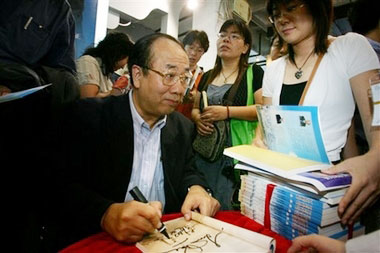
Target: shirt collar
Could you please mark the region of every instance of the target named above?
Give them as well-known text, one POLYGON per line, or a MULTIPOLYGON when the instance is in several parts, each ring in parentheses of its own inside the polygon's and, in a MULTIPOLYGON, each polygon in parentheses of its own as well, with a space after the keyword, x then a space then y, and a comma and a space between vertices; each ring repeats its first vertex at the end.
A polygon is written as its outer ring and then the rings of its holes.
MULTIPOLYGON (((134 104, 132 94, 133 92, 133 88, 129 93, 129 99, 132 116, 134 128, 137 129, 141 130, 142 127, 150 129, 149 124, 146 122, 144 120, 137 111, 134 104)), ((167 115, 166 115, 158 121, 156 123, 152 129, 151 129, 153 132, 153 129, 157 128, 161 129, 166 125, 167 115)))

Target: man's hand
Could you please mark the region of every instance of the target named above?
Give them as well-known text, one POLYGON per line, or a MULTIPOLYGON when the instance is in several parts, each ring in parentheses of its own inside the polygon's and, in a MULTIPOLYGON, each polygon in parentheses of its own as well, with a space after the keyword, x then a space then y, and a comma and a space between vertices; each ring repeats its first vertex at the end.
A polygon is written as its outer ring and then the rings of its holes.
POLYGON ((344 253, 345 251, 345 243, 341 241, 329 238, 324 236, 318 235, 310 235, 306 236, 302 236, 295 238, 292 242, 292 246, 288 249, 288 253, 307 252, 325 252, 344 253))
POLYGON ((198 209, 202 215, 210 216, 214 216, 217 211, 218 211, 220 207, 220 203, 215 199, 209 195, 207 191, 202 187, 198 185, 195 185, 191 186, 189 191, 182 206, 181 211, 187 221, 191 219, 191 211, 198 209))
POLYGON ((114 238, 119 241, 132 243, 141 240, 145 233, 153 233, 155 229, 160 227, 161 225, 160 219, 162 206, 160 202, 151 202, 147 204, 135 201, 132 201, 124 203, 116 203, 111 205, 107 210, 103 216, 101 224, 102 228, 114 238))
POLYGON ((377 150, 373 150, 365 154, 349 159, 327 170, 323 170, 324 173, 331 174, 336 174, 344 172, 350 173, 352 177, 352 183, 344 196, 339 203, 338 213, 343 224, 353 224, 363 211, 377 200, 380 194, 380 157, 377 150))

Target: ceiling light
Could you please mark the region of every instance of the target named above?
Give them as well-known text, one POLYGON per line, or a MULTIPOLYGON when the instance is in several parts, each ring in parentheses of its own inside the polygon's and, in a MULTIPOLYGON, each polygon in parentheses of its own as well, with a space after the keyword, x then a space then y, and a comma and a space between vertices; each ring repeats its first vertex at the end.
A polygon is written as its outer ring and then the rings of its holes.
POLYGON ((198 0, 188 0, 187 3, 187 8, 189 8, 191 10, 195 10, 198 6, 198 0))
POLYGON ((125 27, 131 25, 132 22, 130 21, 126 23, 119 23, 120 26, 124 26, 125 27))

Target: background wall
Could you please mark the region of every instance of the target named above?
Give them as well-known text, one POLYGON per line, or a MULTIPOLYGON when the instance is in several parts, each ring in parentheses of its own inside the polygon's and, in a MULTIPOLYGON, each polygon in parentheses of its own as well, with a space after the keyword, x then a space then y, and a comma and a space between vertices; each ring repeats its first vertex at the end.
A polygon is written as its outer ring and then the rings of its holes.
MULTIPOLYGON (((239 1, 247 1, 250 15, 247 21, 251 30, 253 38, 253 45, 251 53, 250 62, 258 62, 265 68, 265 56, 269 53, 270 47, 270 43, 273 33, 273 28, 269 22, 266 12, 266 0, 198 0, 198 7, 194 10, 187 9, 187 2, 190 0, 68 0, 71 2, 83 2, 83 16, 77 16, 80 11, 76 13, 77 25, 76 56, 81 55, 86 47, 95 45, 99 41, 109 32, 116 31, 123 32, 129 35, 131 39, 135 41, 144 36, 151 33, 158 32, 167 33, 180 40, 185 36, 186 32, 192 29, 204 30, 209 35, 210 46, 209 50, 201 59, 199 64, 207 70, 213 67, 216 59, 216 48, 217 34, 222 23, 227 19, 232 17, 236 17, 235 3, 239 1)), ((343 34, 350 30, 346 17, 347 10, 353 0, 334 0, 336 21, 333 25, 331 34, 336 35, 343 34)))

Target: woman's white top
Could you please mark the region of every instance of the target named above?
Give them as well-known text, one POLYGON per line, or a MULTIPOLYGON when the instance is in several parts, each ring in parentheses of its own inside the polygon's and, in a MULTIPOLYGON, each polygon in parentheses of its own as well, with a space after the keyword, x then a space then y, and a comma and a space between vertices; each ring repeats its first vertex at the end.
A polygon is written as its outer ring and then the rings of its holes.
POLYGON ((76 62, 77 73, 79 85, 92 84, 96 84, 99 88, 99 93, 106 93, 111 91, 113 85, 111 80, 101 72, 101 66, 102 63, 100 58, 96 58, 92 56, 88 55, 84 55, 77 59, 76 62))
MULTIPOLYGON (((318 68, 307 92, 303 105, 315 106, 319 107, 321 129, 327 153, 330 161, 335 161, 340 160, 340 153, 346 142, 348 129, 350 126, 355 107, 355 103, 349 80, 353 77, 364 72, 375 69, 380 69, 380 64, 374 51, 365 37, 355 33, 347 33, 347 34, 336 38, 329 47, 318 68)), ((272 62, 266 69, 263 80, 263 96, 272 98, 272 105, 279 105, 281 91, 285 72, 286 60, 286 55, 272 62)))
POLYGON ((380 230, 375 230, 377 231, 372 232, 369 234, 364 235, 351 239, 346 242, 345 248, 347 253, 356 253, 361 252, 372 253, 376 253, 380 252, 380 230))

